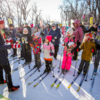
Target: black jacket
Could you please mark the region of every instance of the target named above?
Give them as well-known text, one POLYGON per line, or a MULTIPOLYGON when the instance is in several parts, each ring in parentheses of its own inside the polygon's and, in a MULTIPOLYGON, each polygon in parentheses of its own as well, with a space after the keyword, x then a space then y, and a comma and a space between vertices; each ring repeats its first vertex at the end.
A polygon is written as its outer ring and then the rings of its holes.
POLYGON ((84 25, 80 25, 80 27, 82 28, 84 35, 86 30, 86 29, 84 25))
POLYGON ((8 60, 8 56, 7 49, 10 49, 11 47, 11 45, 4 45, 4 40, 1 35, 0 33, 0 65, 7 65, 9 61, 8 60))
POLYGON ((89 30, 85 31, 87 34, 87 32, 91 32, 92 31, 97 32, 97 29, 92 26, 89 30))

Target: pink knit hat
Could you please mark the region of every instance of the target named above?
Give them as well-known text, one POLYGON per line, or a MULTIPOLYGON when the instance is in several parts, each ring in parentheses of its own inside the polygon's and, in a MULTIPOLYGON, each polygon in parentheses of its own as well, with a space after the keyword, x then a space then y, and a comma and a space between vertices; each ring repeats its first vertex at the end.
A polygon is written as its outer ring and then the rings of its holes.
POLYGON ((46 39, 50 42, 52 40, 52 36, 51 35, 47 35, 49 36, 46 36, 46 39))

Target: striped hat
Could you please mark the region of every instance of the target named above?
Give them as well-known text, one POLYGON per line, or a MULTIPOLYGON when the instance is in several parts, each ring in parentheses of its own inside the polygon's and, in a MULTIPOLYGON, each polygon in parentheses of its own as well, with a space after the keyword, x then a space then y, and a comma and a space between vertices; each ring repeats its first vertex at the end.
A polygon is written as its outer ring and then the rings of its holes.
POLYGON ((4 24, 4 20, 0 18, 0 24, 4 24))

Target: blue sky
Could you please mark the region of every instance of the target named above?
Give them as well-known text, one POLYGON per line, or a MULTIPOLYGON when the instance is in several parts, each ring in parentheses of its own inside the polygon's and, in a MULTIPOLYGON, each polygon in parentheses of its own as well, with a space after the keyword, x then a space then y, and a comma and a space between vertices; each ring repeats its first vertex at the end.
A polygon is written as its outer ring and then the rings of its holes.
POLYGON ((59 5, 62 5, 63 1, 64 0, 31 0, 31 4, 33 2, 37 3, 38 8, 42 10, 42 15, 45 19, 45 15, 48 16, 50 16, 51 20, 55 20, 56 19, 58 21, 60 21, 60 10, 58 9, 59 5))

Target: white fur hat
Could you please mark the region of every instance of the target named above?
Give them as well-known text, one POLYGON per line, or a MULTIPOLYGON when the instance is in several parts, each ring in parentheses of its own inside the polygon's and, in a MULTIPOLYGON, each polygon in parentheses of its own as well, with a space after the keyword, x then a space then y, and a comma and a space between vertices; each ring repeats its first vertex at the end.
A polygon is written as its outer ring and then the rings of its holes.
POLYGON ((74 29, 70 28, 67 30, 67 34, 68 33, 71 35, 73 35, 73 30, 74 29))
POLYGON ((28 34, 28 30, 29 29, 25 28, 23 30, 23 34, 28 34), (25 29, 27 32, 27 33, 24 33, 25 29))

